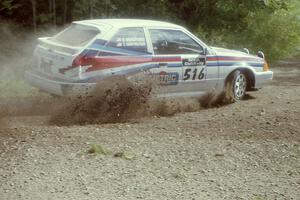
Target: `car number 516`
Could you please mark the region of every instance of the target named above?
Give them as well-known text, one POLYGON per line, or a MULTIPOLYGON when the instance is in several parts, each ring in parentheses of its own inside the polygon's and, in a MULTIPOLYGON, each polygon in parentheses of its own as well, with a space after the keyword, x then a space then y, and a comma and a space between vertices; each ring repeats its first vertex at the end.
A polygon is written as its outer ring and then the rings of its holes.
POLYGON ((204 68, 200 69, 198 74, 198 68, 193 69, 189 68, 186 68, 184 73, 183 80, 196 80, 197 77, 198 80, 202 80, 203 79, 205 75, 204 74, 204 68))

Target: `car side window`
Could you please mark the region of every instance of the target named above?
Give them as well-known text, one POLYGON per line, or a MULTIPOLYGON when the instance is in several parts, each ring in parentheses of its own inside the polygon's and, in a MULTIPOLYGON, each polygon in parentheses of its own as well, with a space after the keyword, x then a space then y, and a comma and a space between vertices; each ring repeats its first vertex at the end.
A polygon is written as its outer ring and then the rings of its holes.
POLYGON ((204 52, 204 49, 188 35, 182 31, 178 30, 160 29, 150 29, 149 31, 152 42, 154 52, 156 55, 167 54, 200 54, 204 52))
POLYGON ((108 43, 107 46, 115 48, 120 49, 121 52, 125 50, 129 52, 131 51, 144 53, 148 53, 147 50, 147 45, 145 36, 143 28, 121 28, 117 33, 108 43))

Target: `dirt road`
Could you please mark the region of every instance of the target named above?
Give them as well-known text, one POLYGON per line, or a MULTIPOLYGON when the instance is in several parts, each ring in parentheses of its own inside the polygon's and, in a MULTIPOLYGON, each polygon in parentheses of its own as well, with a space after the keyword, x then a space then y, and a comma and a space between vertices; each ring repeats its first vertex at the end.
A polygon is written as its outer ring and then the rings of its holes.
MULTIPOLYGON (((0 199, 146 199, 245 199, 249 200, 300 199, 300 71, 289 67, 275 69, 275 79, 272 84, 257 92, 251 94, 247 100, 221 107, 204 109, 194 112, 179 113, 170 117, 148 117, 131 120, 125 123, 87 125, 57 126, 48 124, 49 115, 37 115, 29 110, 26 116, 3 116, 0 131, 0 199)), ((8 101, 1 106, 18 110, 18 106, 11 105, 8 101)))

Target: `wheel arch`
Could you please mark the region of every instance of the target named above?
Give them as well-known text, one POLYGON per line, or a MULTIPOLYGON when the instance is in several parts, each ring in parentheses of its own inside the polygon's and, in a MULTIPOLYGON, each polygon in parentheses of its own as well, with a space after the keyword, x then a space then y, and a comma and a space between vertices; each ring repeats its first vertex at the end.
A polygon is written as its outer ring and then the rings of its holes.
POLYGON ((226 77, 224 83, 224 87, 228 81, 229 81, 232 76, 234 72, 238 70, 245 74, 247 82, 247 91, 250 91, 254 89, 255 87, 255 77, 254 72, 252 68, 248 66, 246 66, 241 67, 237 67, 231 70, 226 77))

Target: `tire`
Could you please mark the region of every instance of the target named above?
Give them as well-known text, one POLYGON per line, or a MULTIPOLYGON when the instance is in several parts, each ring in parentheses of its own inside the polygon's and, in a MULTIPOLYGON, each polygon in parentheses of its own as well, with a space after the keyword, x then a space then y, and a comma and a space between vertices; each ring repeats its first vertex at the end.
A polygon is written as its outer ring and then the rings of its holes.
POLYGON ((226 101, 233 102, 240 101, 238 100, 243 100, 246 94, 247 86, 247 79, 245 74, 239 70, 236 70, 230 74, 226 82, 225 92, 226 96, 226 101))

